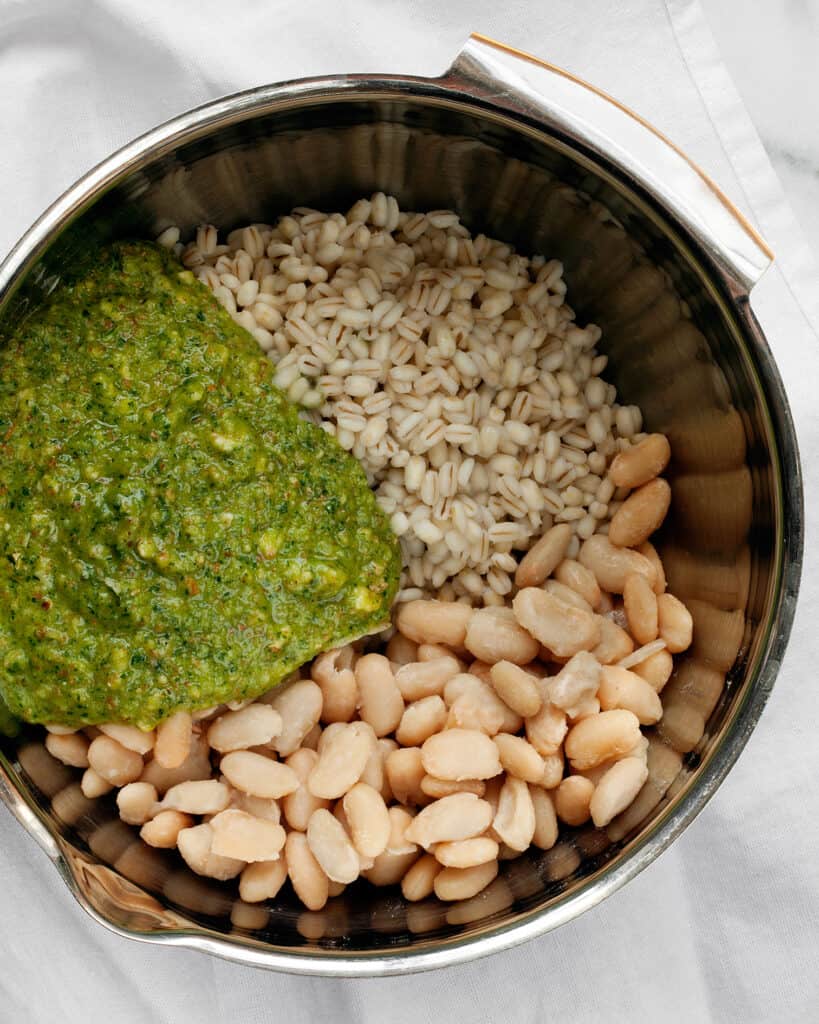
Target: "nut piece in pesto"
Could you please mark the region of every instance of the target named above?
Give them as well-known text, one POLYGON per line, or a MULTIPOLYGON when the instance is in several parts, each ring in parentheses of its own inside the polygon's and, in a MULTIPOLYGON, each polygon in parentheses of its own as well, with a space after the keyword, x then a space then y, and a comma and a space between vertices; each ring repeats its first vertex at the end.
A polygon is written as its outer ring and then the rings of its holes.
POLYGON ((12 713, 28 721, 76 725, 114 721, 149 728, 179 709, 195 709, 259 695, 322 650, 371 631, 387 620, 400 569, 400 550, 357 462, 320 428, 304 420, 273 382, 273 366, 259 351, 255 341, 174 258, 150 243, 119 243, 103 251, 80 277, 63 285, 0 344, 0 694, 12 713))

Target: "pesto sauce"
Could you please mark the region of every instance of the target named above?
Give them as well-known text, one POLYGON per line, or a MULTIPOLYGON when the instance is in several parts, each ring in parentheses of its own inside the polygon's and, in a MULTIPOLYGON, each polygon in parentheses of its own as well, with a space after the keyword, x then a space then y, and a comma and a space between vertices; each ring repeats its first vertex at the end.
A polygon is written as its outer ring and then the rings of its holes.
POLYGON ((148 728, 180 708, 192 710, 259 695, 319 652, 372 630, 386 621, 400 571, 399 547, 357 461, 320 428, 304 420, 273 382, 274 368, 253 339, 173 257, 150 243, 119 243, 103 251, 85 274, 60 289, 5 340, 0 357, 0 694, 14 714, 28 721, 76 725, 115 721, 148 728))

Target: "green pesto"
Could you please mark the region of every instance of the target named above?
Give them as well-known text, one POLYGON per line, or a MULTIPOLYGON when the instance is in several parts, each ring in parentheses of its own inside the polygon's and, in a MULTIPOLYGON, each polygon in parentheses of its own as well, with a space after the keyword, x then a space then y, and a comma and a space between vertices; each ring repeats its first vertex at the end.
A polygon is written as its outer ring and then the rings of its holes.
POLYGON ((81 278, 63 286, 7 339, 0 353, 0 694, 12 712, 24 720, 75 725, 117 720, 148 728, 178 709, 192 710, 261 694, 320 651, 372 630, 387 620, 400 569, 399 548, 357 462, 320 428, 303 420, 273 381, 273 366, 200 283, 163 250, 145 243, 120 243, 105 250, 81 278))

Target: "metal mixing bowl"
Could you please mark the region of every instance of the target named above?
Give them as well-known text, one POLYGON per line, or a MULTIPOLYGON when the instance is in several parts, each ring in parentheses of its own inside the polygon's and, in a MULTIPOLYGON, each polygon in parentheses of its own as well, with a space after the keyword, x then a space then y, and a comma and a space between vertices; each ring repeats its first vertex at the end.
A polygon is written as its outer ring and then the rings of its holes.
POLYGON ((202 949, 240 962, 299 972, 343 975, 386 974, 454 964, 506 947, 555 927, 597 903, 652 861, 700 811, 738 756, 761 713, 781 660, 795 610, 802 540, 802 497, 796 440, 780 378, 748 304, 749 291, 771 259, 765 245, 709 180, 666 140, 626 109, 566 73, 475 36, 440 79, 347 76, 299 81, 245 92, 186 114, 127 146, 80 181, 43 215, 0 266, 0 319, 13 323, 55 285, 63 269, 97 245, 122 236, 152 237, 173 222, 189 233, 203 220, 225 227, 271 219, 298 204, 336 210, 377 188, 396 195, 404 209, 455 208, 471 228, 562 260, 578 319, 600 323, 611 377, 625 401, 641 405, 648 428, 667 432, 672 443, 673 520, 665 527, 661 545, 672 591, 688 602, 695 618, 695 641, 663 693, 665 716, 650 738, 650 777, 634 805, 604 830, 569 829, 551 852, 534 851, 503 864, 499 878, 481 895, 460 905, 406 904, 397 891, 354 884, 319 913, 306 913, 286 891, 268 908, 250 908, 235 901, 235 889, 191 875, 176 854, 147 848, 117 817, 113 800, 85 801, 78 787, 78 772, 52 760, 35 728, 1 746, 0 788, 6 804, 47 853, 78 900, 98 920, 126 936, 202 949))

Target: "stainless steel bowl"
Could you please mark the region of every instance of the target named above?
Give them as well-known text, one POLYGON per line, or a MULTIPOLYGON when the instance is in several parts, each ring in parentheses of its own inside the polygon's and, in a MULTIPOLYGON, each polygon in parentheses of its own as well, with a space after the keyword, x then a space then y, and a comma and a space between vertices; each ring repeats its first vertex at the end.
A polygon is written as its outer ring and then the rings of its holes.
POLYGON ((472 37, 450 70, 438 79, 348 76, 297 81, 241 93, 181 116, 127 146, 82 179, 42 216, 0 266, 0 319, 14 322, 55 285, 63 268, 99 244, 124 235, 151 237, 173 222, 189 232, 203 220, 225 227, 272 218, 298 204, 334 209, 377 188, 397 195, 404 209, 456 208, 467 224, 520 247, 562 258, 579 318, 600 323, 612 378, 627 401, 641 405, 649 428, 668 432, 673 443, 673 520, 664 530, 662 546, 672 590, 689 603, 695 616, 695 644, 664 691, 665 717, 650 739, 650 778, 634 805, 606 830, 583 828, 568 832, 554 849, 508 861, 489 890, 462 905, 405 904, 398 892, 354 885, 319 913, 306 913, 286 893, 264 910, 236 903, 232 889, 191 875, 176 855, 150 849, 118 818, 112 800, 85 801, 78 788, 78 774, 49 757, 36 729, 2 745, 0 787, 4 802, 45 850, 82 906, 104 925, 134 938, 195 948, 245 963, 297 972, 339 975, 391 974, 463 962, 541 934, 596 904, 656 858, 704 806, 742 750, 772 688, 790 629, 797 593, 802 540, 802 496, 796 440, 782 384, 749 305, 749 291, 772 258, 763 242, 703 173, 635 114, 564 72, 486 39, 472 37))

